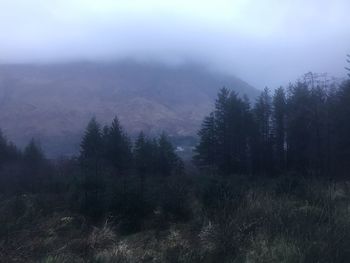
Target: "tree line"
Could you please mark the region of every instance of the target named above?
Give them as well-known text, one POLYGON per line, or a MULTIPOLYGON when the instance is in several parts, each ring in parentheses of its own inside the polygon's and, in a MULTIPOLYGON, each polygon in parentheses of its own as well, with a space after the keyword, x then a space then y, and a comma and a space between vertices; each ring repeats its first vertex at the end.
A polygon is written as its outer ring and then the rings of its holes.
MULTIPOLYGON (((111 124, 103 127, 93 118, 89 121, 81 142, 79 155, 69 160, 79 167, 79 171, 80 177, 84 178, 86 188, 91 188, 93 184, 99 185, 98 181, 103 181, 103 176, 115 176, 122 177, 128 174, 137 174, 144 182, 144 177, 149 175, 166 177, 175 174, 179 174, 183 172, 183 161, 176 155, 174 147, 165 133, 163 133, 157 138, 152 138, 148 137, 141 131, 133 144, 130 138, 123 129, 116 117, 111 124)), ((50 161, 47 159, 39 144, 33 138, 29 143, 22 151, 12 143, 8 141, 0 130, 0 179, 4 190, 13 189, 19 192, 36 192, 41 190, 41 185, 50 179, 50 175, 60 160, 50 161), (11 184, 10 188, 6 187, 11 184)))
POLYGON ((281 87, 275 90, 273 95, 266 87, 252 106, 247 97, 241 97, 236 93, 225 88, 221 89, 215 103, 215 109, 204 120, 198 134, 200 141, 195 150, 194 160, 198 167, 210 173, 227 175, 236 174, 275 175, 287 172, 295 172, 302 175, 325 176, 340 176, 348 171, 350 163, 350 81, 346 81, 340 85, 330 83, 325 79, 319 78, 310 72, 303 80, 291 85, 286 89, 281 87))
MULTIPOLYGON (((24 201, 33 197, 42 214, 56 212, 62 210, 83 215, 92 220, 101 220, 109 217, 126 233, 138 231, 151 218, 155 220, 154 224, 160 227, 175 221, 186 220, 191 214, 191 200, 198 195, 205 205, 221 207, 221 197, 225 199, 227 193, 240 192, 245 190, 241 181, 233 190, 233 184, 225 185, 229 180, 246 181, 245 185, 253 184, 250 175, 265 177, 284 174, 296 179, 306 176, 333 177, 346 175, 350 165, 350 80, 339 85, 317 80, 313 74, 308 74, 304 80, 285 88, 277 88, 273 94, 266 88, 253 104, 247 98, 225 88, 221 89, 215 103, 215 109, 204 119, 199 134, 199 142, 195 148, 193 160, 201 172, 186 176, 183 162, 178 156, 169 138, 165 133, 153 138, 141 132, 133 141, 122 127, 117 117, 108 125, 102 126, 94 117, 90 120, 83 134, 78 155, 71 158, 48 160, 37 142, 33 139, 22 151, 0 134, 0 195, 14 197, 14 219, 22 210, 24 201), (205 176, 206 172, 214 176, 205 176)), ((282 185, 289 184, 287 180, 281 179, 282 185)))
MULTIPOLYGON (((44 200, 37 200, 41 210, 47 213, 62 210, 72 211, 86 216, 92 220, 99 220, 109 216, 116 217, 123 231, 137 231, 145 218, 152 215, 157 208, 167 211, 164 216, 178 217, 183 218, 184 200, 179 200, 183 195, 173 186, 171 178, 181 176, 184 171, 183 162, 177 154, 167 134, 163 133, 156 137, 150 137, 141 132, 133 142, 124 130, 116 117, 110 125, 101 126, 94 117, 90 120, 82 137, 79 155, 71 158, 60 158, 53 160, 47 160, 39 144, 33 139, 22 151, 4 137, 0 132, 0 194, 6 196, 15 196, 18 201, 23 200, 23 196, 45 196, 44 200)), ((16 214, 20 213, 22 206, 19 202, 15 207, 16 214)), ((169 219, 164 219, 165 223, 169 219)))

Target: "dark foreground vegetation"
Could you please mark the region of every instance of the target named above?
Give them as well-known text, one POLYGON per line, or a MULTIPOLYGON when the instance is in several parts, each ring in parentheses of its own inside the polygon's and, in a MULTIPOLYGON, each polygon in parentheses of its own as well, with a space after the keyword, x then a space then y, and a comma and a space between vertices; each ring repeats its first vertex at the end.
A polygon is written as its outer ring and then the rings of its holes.
POLYGON ((347 177, 350 161, 350 81, 339 85, 317 80, 313 74, 304 80, 286 89, 278 88, 272 97, 267 88, 252 106, 249 101, 226 89, 220 91, 213 113, 204 120, 194 158, 195 167, 179 158, 167 135, 163 134, 156 138, 150 138, 141 133, 133 143, 115 118, 111 125, 101 127, 95 119, 91 120, 82 139, 79 157, 48 160, 33 139, 22 152, 0 135, 0 262, 314 262, 350 262, 350 184, 347 177))

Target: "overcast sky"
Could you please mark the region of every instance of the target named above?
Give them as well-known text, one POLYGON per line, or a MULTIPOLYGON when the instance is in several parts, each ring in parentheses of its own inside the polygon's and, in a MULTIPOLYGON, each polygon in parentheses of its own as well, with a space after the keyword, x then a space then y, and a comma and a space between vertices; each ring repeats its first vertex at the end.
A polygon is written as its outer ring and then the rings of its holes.
POLYGON ((160 60, 172 63, 181 63, 185 61, 194 61, 208 63, 211 67, 234 74, 260 89, 266 86, 274 87, 293 81, 307 71, 327 72, 338 77, 345 76, 345 55, 350 52, 350 0, 344 0, 119 0, 0 0, 0 63, 35 62, 44 62, 74 60, 101 60, 131 57, 144 60, 160 60))

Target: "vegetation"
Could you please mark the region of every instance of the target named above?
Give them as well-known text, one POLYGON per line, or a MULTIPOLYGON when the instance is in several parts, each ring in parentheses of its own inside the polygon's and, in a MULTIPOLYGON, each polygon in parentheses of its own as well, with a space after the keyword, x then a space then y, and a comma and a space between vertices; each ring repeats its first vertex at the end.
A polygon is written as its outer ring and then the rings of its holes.
POLYGON ((0 133, 0 259, 5 262, 244 262, 347 262, 350 257, 350 227, 349 214, 350 186, 346 175, 350 167, 350 122, 350 81, 338 86, 316 81, 312 75, 312 82, 307 78, 286 89, 278 88, 272 97, 266 88, 252 106, 247 98, 223 88, 219 93, 214 110, 203 122, 193 160, 198 169, 182 161, 177 155, 167 135, 163 133, 156 138, 149 138, 142 131, 133 143, 116 118, 109 125, 102 127, 94 117, 88 124, 80 145, 80 152, 77 157, 48 160, 34 139, 22 150, 18 149, 0 133))
POLYGON ((205 119, 199 132, 200 142, 196 149, 195 162, 204 171, 215 171, 219 174, 226 175, 234 174, 267 175, 271 176, 287 172, 295 172, 302 176, 337 177, 345 176, 349 170, 350 151, 350 143, 349 139, 350 129, 348 118, 350 111, 350 81, 345 82, 339 87, 332 85, 315 85, 313 79, 312 83, 300 82, 290 86, 286 91, 282 88, 276 89, 272 98, 268 89, 264 90, 252 107, 247 99, 243 98, 225 88, 221 90, 216 101, 215 110, 205 119))

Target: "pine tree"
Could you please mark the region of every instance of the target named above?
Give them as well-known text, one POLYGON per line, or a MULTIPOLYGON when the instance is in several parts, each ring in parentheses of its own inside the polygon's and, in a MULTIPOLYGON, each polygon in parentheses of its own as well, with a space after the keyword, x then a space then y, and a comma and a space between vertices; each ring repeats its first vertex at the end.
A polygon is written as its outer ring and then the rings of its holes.
POLYGON ((229 137, 230 133, 229 127, 230 121, 229 106, 230 102, 230 92, 227 88, 223 88, 218 92, 218 97, 215 103, 215 107, 214 116, 215 120, 216 140, 217 155, 216 159, 216 163, 218 168, 221 173, 226 174, 230 174, 231 164, 231 153, 229 137))
POLYGON ((229 121, 229 116, 228 112, 229 104, 229 99, 230 93, 228 89, 223 88, 218 92, 218 97, 215 103, 215 109, 214 113, 215 123, 217 150, 217 163, 219 170, 225 172, 229 173, 230 160, 230 156, 228 147, 228 139, 229 129, 228 125, 229 121))
POLYGON ((161 175, 164 176, 168 176, 172 174, 178 170, 181 170, 182 165, 183 166, 182 162, 176 154, 173 146, 169 140, 167 135, 163 132, 160 137, 158 141, 158 169, 161 175))
POLYGON ((25 148, 23 154, 23 158, 27 175, 25 179, 21 179, 23 180, 24 187, 33 192, 37 192, 42 188, 45 178, 44 172, 47 167, 46 159, 42 150, 40 146, 36 143, 33 138, 25 148))
POLYGON ((106 158, 107 162, 111 164, 117 172, 123 172, 131 167, 132 158, 131 143, 129 139, 121 126, 117 117, 115 117, 110 127, 105 127, 103 131, 104 151, 104 157, 106 158))
POLYGON ((103 147, 101 131, 100 126, 97 122, 95 118, 92 118, 88 124, 80 146, 80 155, 79 159, 82 167, 86 172, 93 173, 97 176, 101 168, 100 168, 102 156, 103 147))
POLYGON ((272 114, 272 108, 271 99, 269 91, 266 87, 258 98, 255 105, 254 110, 255 121, 257 126, 257 133, 258 137, 257 140, 258 146, 257 144, 258 162, 258 171, 265 173, 272 172, 273 159, 272 136, 271 126, 272 114))
POLYGON ((288 110, 287 119, 287 158, 289 169, 302 173, 304 175, 308 172, 308 168, 310 164, 310 147, 311 133, 310 129, 311 125, 312 112, 311 107, 310 91, 305 83, 300 82, 295 85, 290 87, 290 94, 287 103, 288 110))
POLYGON ((150 153, 147 150, 147 145, 146 138, 142 130, 139 134, 135 143, 134 150, 135 164, 138 172, 142 177, 146 176, 144 175, 149 172, 149 165, 150 165, 147 161, 147 157, 150 153))
POLYGON ((243 143, 246 164, 245 167, 245 171, 249 173, 249 174, 253 174, 254 170, 254 164, 256 156, 255 152, 254 151, 254 146, 256 143, 255 138, 256 140, 257 128, 257 127, 253 117, 253 112, 252 112, 249 98, 245 95, 244 94, 243 101, 243 124, 242 129, 244 132, 244 139, 243 143))
MULTIPOLYGON (((350 77, 350 66, 349 67, 345 67, 345 68, 348 72, 348 76, 350 77)), ((348 57, 347 62, 349 65, 350 65, 350 55, 347 55, 347 59, 348 57)))
POLYGON ((82 206, 83 212, 95 218, 97 218, 101 214, 103 209, 103 205, 100 194, 104 188, 104 179, 102 176, 103 143, 100 125, 98 123, 95 118, 92 118, 88 124, 80 146, 80 154, 79 159, 83 174, 82 190, 84 194, 83 202, 82 206))
POLYGON ((228 131, 227 136, 228 148, 230 152, 230 165, 229 174, 233 174, 235 173, 239 174, 243 173, 247 173, 248 170, 249 146, 252 124, 251 126, 252 121, 250 111, 250 105, 248 100, 240 98, 237 93, 231 92, 229 100, 228 123, 228 131))
POLYGON ((152 175, 155 171, 155 163, 157 156, 155 155, 157 148, 156 150, 157 145, 153 145, 153 143, 151 140, 147 139, 143 132, 141 131, 138 136, 134 148, 134 154, 135 166, 138 174, 140 178, 140 191, 142 196, 144 193, 145 183, 146 177, 152 175))
POLYGON ((284 89, 281 87, 275 90, 273 100, 273 119, 272 117, 273 123, 273 130, 274 142, 275 148, 274 146, 275 155, 274 153, 276 165, 277 170, 282 171, 285 169, 286 161, 286 151, 285 147, 286 143, 286 113, 287 115, 286 108, 286 97, 284 89))
POLYGON ((35 164, 40 163, 45 158, 42 150, 40 146, 36 143, 34 139, 31 139, 28 145, 25 147, 23 156, 26 161, 28 161, 28 163, 35 164))
POLYGON ((209 168, 210 173, 215 173, 217 159, 216 161, 217 143, 214 113, 212 113, 204 119, 200 130, 198 133, 200 140, 198 145, 196 146, 195 151, 196 155, 194 156, 194 160, 197 166, 203 169, 209 168))
POLYGON ((345 81, 341 86, 339 90, 336 95, 336 101, 334 113, 335 131, 334 137, 336 138, 335 145, 336 156, 338 171, 338 173, 346 172, 350 167, 350 124, 349 120, 350 112, 350 81, 345 81))
POLYGON ((310 103, 311 113, 310 132, 310 171, 316 175, 321 175, 326 171, 327 158, 326 154, 327 148, 327 125, 329 116, 327 113, 328 102, 327 99, 327 94, 325 89, 320 87, 321 86, 317 86, 310 89, 310 103))
POLYGON ((215 168, 220 174, 227 175, 235 173, 242 173, 247 172, 251 166, 249 158, 252 154, 250 143, 253 125, 250 110, 249 100, 246 98, 242 100, 235 92, 230 92, 227 88, 222 88, 219 93, 215 105, 215 110, 212 115, 206 118, 202 124, 202 128, 199 133, 200 143, 196 149, 197 154, 195 158, 197 165, 204 166, 209 166, 215 168))

